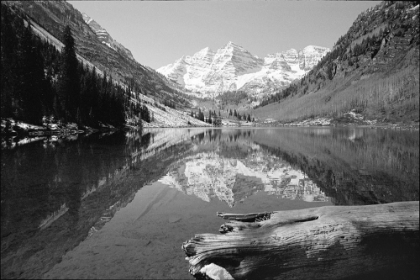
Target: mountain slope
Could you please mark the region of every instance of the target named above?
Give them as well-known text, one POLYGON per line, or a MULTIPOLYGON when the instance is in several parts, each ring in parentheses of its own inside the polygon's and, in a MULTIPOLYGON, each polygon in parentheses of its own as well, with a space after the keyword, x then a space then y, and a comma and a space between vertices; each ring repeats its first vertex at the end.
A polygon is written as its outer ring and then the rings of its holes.
POLYGON ((104 44, 118 52, 124 54, 129 58, 135 61, 135 60, 131 52, 131 51, 126 48, 121 44, 112 38, 108 32, 97 23, 94 19, 89 17, 87 14, 83 13, 82 14, 84 20, 95 33, 100 41, 104 44))
POLYGON ((294 80, 300 78, 312 68, 329 50, 328 48, 313 46, 308 46, 302 50, 298 51, 294 49, 283 52, 272 54, 264 58, 260 58, 251 54, 251 53, 242 47, 230 41, 226 46, 215 51, 213 51, 207 47, 194 54, 193 56, 184 56, 172 64, 156 69, 161 73, 181 87, 185 88, 190 94, 202 98, 209 98, 217 96, 225 92, 238 90, 247 92, 251 96, 260 97, 264 94, 272 93, 279 89, 288 85, 294 80))
POLYGON ((98 24, 91 19, 86 15, 84 16, 70 4, 64 1, 4 1, 9 5, 19 9, 29 16, 30 18, 59 41, 65 26, 69 25, 75 40, 76 50, 79 55, 97 67, 100 72, 107 72, 107 74, 112 76, 113 80, 129 85, 137 91, 146 95, 150 95, 160 101, 167 100, 171 100, 180 107, 190 107, 188 99, 184 98, 182 92, 178 90, 174 84, 158 73, 149 67, 144 66, 134 60, 130 51, 117 42, 98 24), (90 23, 88 25, 85 20, 90 23))
MULTIPOLYGON (((85 20, 93 25, 96 32, 83 21, 78 21, 72 33, 74 38, 79 38, 79 48, 76 54, 77 58, 86 68, 91 70, 95 68, 98 75, 104 79, 105 72, 110 83, 117 84, 123 89, 124 98, 131 93, 125 108, 125 120, 127 126, 136 128, 140 122, 139 108, 147 108, 151 115, 150 120, 142 120, 143 127, 165 127, 208 126, 210 125, 190 116, 183 109, 190 106, 190 101, 182 97, 180 92, 172 86, 168 80, 149 67, 144 67, 136 62, 132 57, 131 52, 113 39, 109 34, 91 19, 85 16, 85 20), (128 73, 119 69, 133 65, 137 68, 130 68, 136 71, 143 71, 140 80, 133 78, 128 79, 123 76, 128 73), (119 58, 118 62, 113 63, 112 55, 119 58), (79 36, 86 35, 90 40, 79 36), (88 44, 89 49, 82 44, 88 44), (164 104, 170 105, 171 107, 165 106, 164 104), (81 39, 85 40, 80 44, 81 39)), ((24 8, 29 3, 13 2, 6 2, 4 7, 2 1, 2 10, 11 8, 12 14, 18 14, 25 25, 29 22, 33 33, 53 49, 62 51, 64 44, 59 39, 43 27, 35 18, 40 15, 40 22, 49 23, 54 20, 60 21, 49 10, 55 11, 53 7, 70 8, 66 2, 55 3, 43 2, 36 3, 40 10, 33 9, 34 5, 27 6, 34 12, 27 14, 24 8), (40 9, 46 5, 48 9, 40 9)), ((57 80, 57 64, 61 63, 57 61, 52 65, 46 64, 44 71, 48 72, 49 80, 57 80)), ((84 90, 82 100, 91 100, 84 90)), ((82 83, 86 89, 87 78, 83 75, 82 83)), ((101 115, 110 115, 110 112, 102 112, 101 115)), ((37 119, 32 121, 41 122, 37 119)), ((52 58, 48 58, 49 63, 52 58)))
POLYGON ((332 51, 328 54, 302 79, 264 101, 263 106, 255 110, 255 115, 261 119, 272 118, 283 121, 290 121, 318 116, 325 116, 339 118, 347 112, 353 110, 370 118, 386 122, 391 121, 418 121, 419 92, 419 5, 415 2, 382 2, 376 6, 360 14, 346 34, 339 38, 332 51))

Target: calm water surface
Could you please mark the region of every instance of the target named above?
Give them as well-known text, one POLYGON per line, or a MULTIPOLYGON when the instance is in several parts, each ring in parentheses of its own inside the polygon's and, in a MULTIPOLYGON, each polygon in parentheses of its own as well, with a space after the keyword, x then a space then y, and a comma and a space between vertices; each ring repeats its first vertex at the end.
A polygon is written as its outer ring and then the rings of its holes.
POLYGON ((88 136, 70 139, 39 138, 2 141, 1 166, 1 277, 6 278, 175 278, 192 279, 180 244, 198 233, 217 233, 222 221, 215 212, 232 212, 243 213, 297 209, 330 205, 360 205, 415 200, 419 200, 419 132, 350 128, 264 128, 242 129, 198 129, 159 129, 146 131, 141 135, 137 133, 119 133, 88 136))

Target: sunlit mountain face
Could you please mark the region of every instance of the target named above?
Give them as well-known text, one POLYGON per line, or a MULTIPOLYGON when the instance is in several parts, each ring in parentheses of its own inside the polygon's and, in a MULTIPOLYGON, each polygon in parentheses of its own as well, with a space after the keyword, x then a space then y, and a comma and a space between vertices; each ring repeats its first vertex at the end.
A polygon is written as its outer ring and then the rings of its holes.
POLYGON ((252 54, 243 47, 230 41, 225 46, 214 51, 207 47, 190 56, 184 56, 173 63, 159 68, 157 71, 186 91, 186 94, 202 98, 212 98, 228 91, 234 91, 238 90, 247 92, 249 96, 260 98, 268 94, 272 94, 289 85, 295 80, 301 78, 313 68, 330 50, 328 48, 310 45, 301 50, 291 49, 277 53, 269 54, 263 58, 258 57, 252 54))
POLYGON ((305 173, 278 157, 272 155, 262 149, 259 145, 246 140, 240 133, 241 139, 237 134, 228 136, 222 141, 217 143, 215 151, 205 151, 208 144, 200 144, 196 146, 197 153, 176 162, 169 172, 158 181, 189 195, 194 195, 207 202, 217 199, 226 203, 231 207, 238 203, 244 202, 248 197, 260 192, 265 192, 270 195, 274 195, 280 198, 294 200, 299 200, 307 202, 326 202, 330 200, 320 189, 305 173))

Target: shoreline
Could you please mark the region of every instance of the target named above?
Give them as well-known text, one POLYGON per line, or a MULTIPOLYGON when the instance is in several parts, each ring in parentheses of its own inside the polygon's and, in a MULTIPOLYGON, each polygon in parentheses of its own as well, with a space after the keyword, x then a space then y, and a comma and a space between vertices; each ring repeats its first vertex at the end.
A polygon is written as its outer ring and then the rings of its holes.
POLYGON ((118 128, 108 125, 104 125, 100 128, 95 128, 84 126, 80 128, 75 123, 69 123, 64 125, 50 124, 43 126, 28 124, 20 121, 12 120, 10 122, 9 130, 7 131, 6 119, 2 119, 1 128, 1 137, 34 137, 51 136, 64 137, 79 134, 90 134, 100 132, 118 131, 120 130, 124 131, 128 130, 131 131, 153 129, 176 128, 236 128, 275 127, 355 127, 377 129, 410 130, 419 131, 419 121, 401 122, 378 122, 374 121, 338 122, 336 120, 321 118, 315 119, 309 119, 301 121, 287 122, 276 121, 266 122, 256 122, 245 125, 229 123, 229 125, 215 126, 148 126, 141 129, 130 126, 126 126, 122 128, 118 128))

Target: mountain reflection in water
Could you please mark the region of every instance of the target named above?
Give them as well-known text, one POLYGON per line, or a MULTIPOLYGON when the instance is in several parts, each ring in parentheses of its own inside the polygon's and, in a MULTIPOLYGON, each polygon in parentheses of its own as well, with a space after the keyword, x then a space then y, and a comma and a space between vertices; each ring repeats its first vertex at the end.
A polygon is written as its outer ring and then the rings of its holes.
MULTIPOLYGON (((216 197, 220 200, 226 202, 231 208, 238 202, 242 202, 248 197, 259 191, 263 191, 269 194, 292 200, 296 199, 308 202, 325 202, 329 200, 321 190, 301 171, 293 167, 285 161, 262 150, 259 145, 252 144, 245 158, 240 159, 224 157, 223 150, 239 148, 235 145, 222 145, 221 149, 216 149, 221 153, 215 152, 199 153, 176 162, 174 169, 159 181, 190 195, 194 195, 209 203, 212 197, 216 197)), ((249 143, 237 143, 245 148, 249 143)))
MULTIPOLYGON (((76 139, 59 139, 45 138, 14 141, 2 141, 1 166, 1 218, 2 251, 1 278, 38 278, 50 273, 49 277, 59 277, 52 268, 62 261, 63 256, 94 236, 116 217, 116 213, 131 207, 137 196, 141 196, 143 187, 163 183, 168 191, 152 196, 154 200, 144 207, 142 220, 156 207, 170 207, 157 200, 171 194, 168 204, 177 202, 177 194, 187 193, 181 201, 201 201, 203 213, 211 211, 212 218, 217 208, 232 207, 250 212, 255 211, 256 196, 269 204, 260 207, 272 207, 264 210, 281 210, 320 206, 329 204, 344 205, 382 203, 397 201, 418 200, 419 184, 419 132, 350 128, 291 128, 197 129, 153 129, 144 131, 142 135, 135 132, 80 136, 76 139)), ((111 275, 115 278, 133 277, 153 278, 151 274, 139 274, 137 265, 133 263, 132 271, 128 270, 111 275)), ((179 248, 180 240, 189 239, 191 232, 166 242, 179 248)), ((169 222, 193 219, 192 213, 180 213, 169 222)), ((123 233, 131 238, 142 238, 137 228, 123 233)), ((197 228, 205 228, 210 221, 197 218, 197 228)), ((159 270, 159 263, 151 257, 150 264, 151 270, 159 270)), ((178 277, 188 277, 186 268, 178 277)), ((89 274, 94 278, 100 278, 101 274, 89 274)), ((180 259, 183 264, 182 253, 179 249, 180 259)), ((220 223, 215 217, 213 223, 220 223)), ((72 274, 75 278, 82 274, 72 274)))

